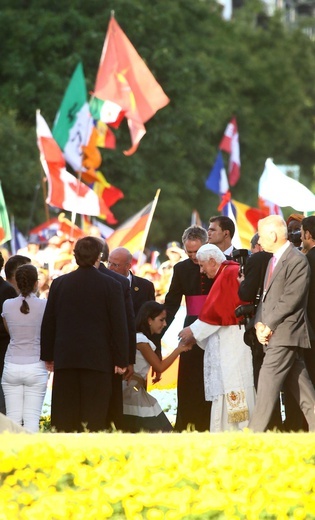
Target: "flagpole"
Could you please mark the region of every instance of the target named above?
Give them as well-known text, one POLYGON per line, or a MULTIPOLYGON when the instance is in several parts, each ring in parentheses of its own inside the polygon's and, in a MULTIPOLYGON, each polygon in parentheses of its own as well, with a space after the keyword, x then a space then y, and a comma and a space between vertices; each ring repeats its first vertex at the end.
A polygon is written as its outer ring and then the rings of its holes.
POLYGON ((146 242, 149 232, 153 217, 157 204, 161 189, 159 189, 161 188, 157 189, 156 194, 154 198, 152 206, 148 220, 147 220, 142 239, 142 244, 141 246, 139 255, 136 268, 137 268, 137 272, 139 270, 141 261, 142 255, 143 254, 146 242))

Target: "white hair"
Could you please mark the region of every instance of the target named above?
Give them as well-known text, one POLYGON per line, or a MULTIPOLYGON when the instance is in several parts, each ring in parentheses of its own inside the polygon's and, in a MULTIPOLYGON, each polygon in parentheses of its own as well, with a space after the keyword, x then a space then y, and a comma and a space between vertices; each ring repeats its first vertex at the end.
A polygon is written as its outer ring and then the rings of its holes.
POLYGON ((208 261, 212 258, 214 259, 216 263, 220 264, 224 262, 226 258, 224 254, 216 245, 212 244, 203 244, 198 250, 196 254, 197 259, 200 261, 208 261))

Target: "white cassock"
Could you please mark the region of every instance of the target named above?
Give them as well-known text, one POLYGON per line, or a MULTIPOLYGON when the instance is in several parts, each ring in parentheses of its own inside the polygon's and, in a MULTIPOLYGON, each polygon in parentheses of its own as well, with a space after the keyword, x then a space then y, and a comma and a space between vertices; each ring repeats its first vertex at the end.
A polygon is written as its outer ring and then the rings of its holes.
POLYGON ((217 325, 212 325, 197 319, 190 327, 198 346, 204 350, 204 373, 205 399, 212 402, 210 424, 210 432, 216 432, 241 430, 247 426, 255 405, 256 392, 254 386, 252 358, 251 349, 243 341, 244 330, 240 329, 238 325, 221 326, 217 325))

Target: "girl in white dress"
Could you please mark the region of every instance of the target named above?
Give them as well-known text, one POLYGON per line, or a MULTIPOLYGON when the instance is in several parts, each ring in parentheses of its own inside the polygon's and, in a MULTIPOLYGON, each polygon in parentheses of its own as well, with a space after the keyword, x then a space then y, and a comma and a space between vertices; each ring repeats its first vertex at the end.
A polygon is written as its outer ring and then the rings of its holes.
POLYGON ((142 305, 139 311, 136 319, 137 341, 136 361, 134 367, 134 373, 128 382, 124 381, 123 394, 124 431, 136 432, 143 431, 152 432, 161 431, 168 432, 174 429, 162 410, 157 400, 145 390, 146 379, 151 366, 155 372, 162 373, 173 364, 176 359, 181 353, 191 349, 191 346, 183 345, 179 345, 169 356, 161 361, 155 352, 156 347, 151 339, 153 334, 161 334, 166 325, 166 312, 163 305, 153 301, 149 301, 142 305))

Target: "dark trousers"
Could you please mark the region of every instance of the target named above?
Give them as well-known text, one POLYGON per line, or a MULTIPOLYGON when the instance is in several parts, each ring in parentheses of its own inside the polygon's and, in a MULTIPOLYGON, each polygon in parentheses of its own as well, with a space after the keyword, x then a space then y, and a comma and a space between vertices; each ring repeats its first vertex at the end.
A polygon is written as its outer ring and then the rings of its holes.
POLYGON ((204 351, 195 344, 191 350, 180 354, 177 389, 178 403, 175 430, 179 432, 185 430, 189 427, 198 431, 205 431, 210 429, 210 417, 211 403, 205 400, 203 367, 204 351))
POLYGON ((118 374, 114 374, 112 380, 112 392, 109 404, 108 414, 107 418, 106 429, 110 429, 123 430, 123 424, 124 426, 123 417, 123 406, 122 383, 122 376, 118 374))
POLYGON ((105 430, 106 426, 106 421, 112 385, 112 374, 95 370, 83 369, 59 369, 54 372, 52 395, 51 418, 51 424, 58 432, 69 432, 98 431, 105 430))

